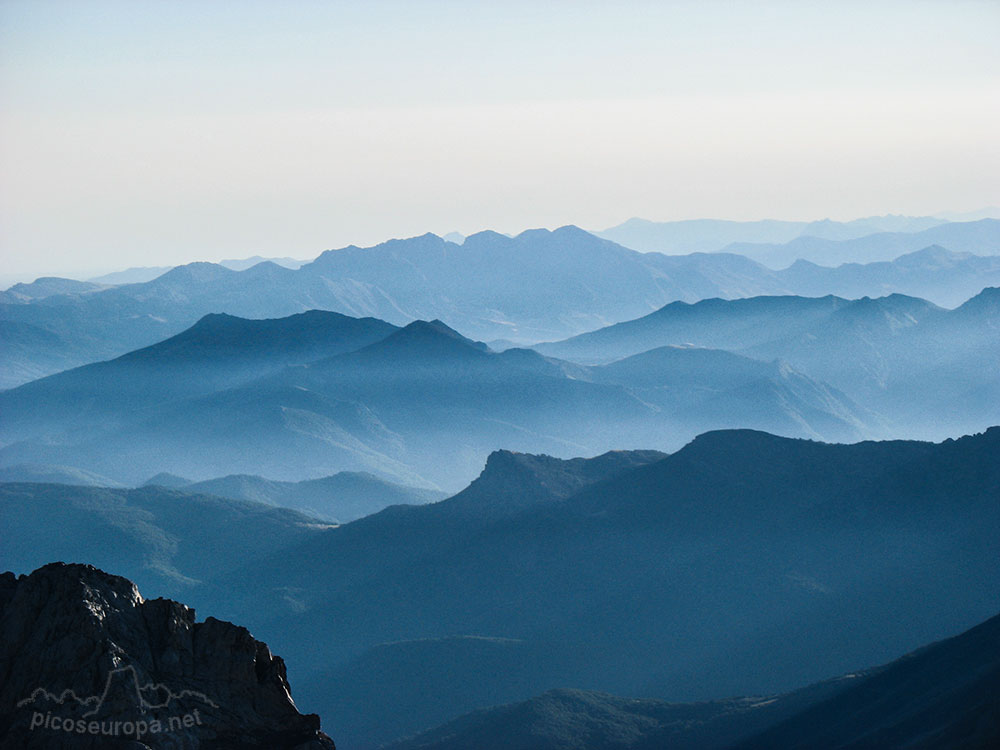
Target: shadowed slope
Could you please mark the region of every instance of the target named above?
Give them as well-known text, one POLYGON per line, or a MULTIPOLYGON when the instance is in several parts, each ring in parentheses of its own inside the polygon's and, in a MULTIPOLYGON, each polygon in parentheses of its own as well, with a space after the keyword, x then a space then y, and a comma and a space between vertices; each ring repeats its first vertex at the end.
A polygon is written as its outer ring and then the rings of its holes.
POLYGON ((588 750, 619 748, 633 750, 752 750, 827 750, 904 748, 953 750, 995 747, 1000 741, 1000 619, 996 617, 960 635, 931 645, 881 667, 818 684, 787 694, 689 704, 671 704, 660 701, 632 699, 581 691, 557 690, 520 703, 484 709, 390 746, 392 750, 588 750))

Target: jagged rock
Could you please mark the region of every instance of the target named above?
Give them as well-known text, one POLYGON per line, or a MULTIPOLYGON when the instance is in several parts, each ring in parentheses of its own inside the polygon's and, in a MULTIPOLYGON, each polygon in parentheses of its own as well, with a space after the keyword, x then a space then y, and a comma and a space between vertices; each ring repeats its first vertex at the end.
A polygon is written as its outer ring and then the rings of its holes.
POLYGON ((211 618, 196 624, 194 610, 169 599, 144 600, 133 583, 90 566, 51 563, 26 576, 0 575, 0 750, 31 748, 229 749, 256 748, 271 750, 333 750, 335 744, 320 730, 319 716, 300 714, 292 699, 283 661, 244 628, 211 618))

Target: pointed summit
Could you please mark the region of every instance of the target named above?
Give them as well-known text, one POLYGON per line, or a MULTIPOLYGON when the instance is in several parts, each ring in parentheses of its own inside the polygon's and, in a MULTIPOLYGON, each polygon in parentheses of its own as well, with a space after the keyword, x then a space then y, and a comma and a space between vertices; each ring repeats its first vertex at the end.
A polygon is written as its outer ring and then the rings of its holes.
POLYGON ((396 358, 403 357, 410 359, 417 357, 426 357, 430 359, 463 357, 464 358, 478 358, 486 355, 490 351, 485 344, 468 339, 438 319, 430 321, 417 320, 398 330, 384 339, 361 350, 358 354, 366 358, 378 358, 385 357, 396 358))

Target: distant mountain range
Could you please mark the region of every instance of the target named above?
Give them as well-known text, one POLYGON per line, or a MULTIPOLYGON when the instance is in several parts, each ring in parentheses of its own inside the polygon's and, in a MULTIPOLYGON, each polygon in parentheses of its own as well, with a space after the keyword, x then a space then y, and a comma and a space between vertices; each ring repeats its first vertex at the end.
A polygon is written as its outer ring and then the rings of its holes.
POLYGON ((476 711, 404 741, 390 745, 388 750, 509 750, 514 747, 535 750, 583 750, 627 748, 631 750, 771 750, 775 748, 811 750, 870 747, 886 750, 956 750, 1000 746, 1000 616, 996 616, 960 635, 928 646, 879 668, 854 673, 782 695, 751 697, 690 704, 624 698, 586 691, 556 690, 523 702, 476 711))
POLYGON ((329 525, 318 523, 315 518, 294 511, 263 504, 159 487, 147 487, 134 490, 35 483, 0 483, 0 523, 5 531, 5 541, 0 551, 0 569, 28 572, 52 560, 82 561, 128 572, 132 579, 160 595, 180 596, 199 582, 279 550, 302 538, 320 533, 329 525))
POLYGON ((0 483, 27 483, 60 484, 93 487, 120 487, 121 485, 113 480, 96 474, 71 467, 25 463, 0 468, 0 483))
MULTIPOLYGON (((345 472, 322 478, 297 482, 276 481, 255 475, 233 475, 197 482, 162 471, 148 480, 142 486, 182 490, 184 494, 209 495, 292 509, 327 523, 345 523, 379 511, 391 505, 422 504, 440 500, 447 496, 443 492, 393 483, 367 473, 345 472)), ((71 467, 34 464, 20 464, 0 469, 0 483, 56 484, 83 487, 122 488, 121 484, 100 475, 71 467)))
POLYGON ((847 240, 885 232, 916 232, 948 223, 946 219, 934 217, 912 217, 896 215, 886 215, 863 218, 846 222, 826 220, 803 222, 774 220, 740 221, 705 219, 657 222, 635 217, 619 225, 593 233, 627 247, 644 252, 658 252, 668 254, 684 254, 696 252, 718 252, 735 243, 760 243, 783 244, 803 236, 833 240, 847 240))
POLYGON ((1000 286, 1000 255, 980 256, 948 250, 938 245, 932 245, 901 256, 890 262, 875 262, 867 264, 846 263, 835 268, 822 267, 805 260, 797 260, 790 267, 778 273, 778 278, 797 294, 805 296, 823 296, 831 293, 850 298, 875 297, 898 293, 925 298, 945 307, 955 307, 977 294, 985 287, 1000 286))
POLYGON ((627 222, 597 236, 577 228, 420 237, 325 252, 310 262, 260 258, 132 270, 85 282, 47 276, 0 293, 0 572, 0 590, 0 748, 45 747, 51 736, 34 731, 35 715, 83 717, 203 709, 218 725, 172 738, 182 745, 333 750, 316 716, 298 713, 282 662, 258 636, 288 660, 298 706, 322 715, 343 746, 361 750, 521 750, 993 747, 1000 730, 1000 219, 884 216, 845 222, 627 222))
POLYGON ((787 296, 672 303, 647 316, 530 350, 514 348, 498 353, 437 321, 412 323, 403 328, 372 318, 360 319, 317 310, 279 319, 253 320, 210 314, 183 333, 116 359, 71 370, 0 393, 0 469, 32 465, 106 477, 108 484, 134 486, 163 471, 198 481, 234 475, 255 475, 282 482, 317 479, 344 471, 368 473, 397 484, 455 491, 473 477, 487 455, 498 447, 561 456, 600 453, 623 445, 672 450, 702 431, 743 426, 789 436, 839 441, 902 435, 935 439, 982 430, 1000 419, 1000 291, 991 287, 952 311, 904 295, 854 300, 787 296))
POLYGON ((734 243, 724 248, 725 252, 742 254, 771 268, 783 269, 799 260, 821 264, 840 263, 869 263, 890 261, 901 255, 915 252, 930 246, 942 246, 956 253, 972 252, 982 255, 997 255, 1000 251, 1000 219, 983 219, 975 222, 959 222, 940 225, 918 232, 882 232, 852 239, 837 240, 804 236, 783 244, 734 243))
POLYGON ((893 292, 924 296, 949 307, 1000 281, 1000 258, 979 256, 1000 252, 998 221, 986 220, 967 224, 945 224, 898 241, 876 236, 872 245, 892 249, 885 257, 921 250, 894 262, 824 269, 804 262, 780 272, 733 253, 701 253, 679 256, 635 252, 572 227, 525 232, 513 238, 487 231, 471 236, 459 245, 432 235, 392 241, 367 249, 352 247, 327 252, 294 270, 266 260, 239 272, 218 264, 196 263, 172 269, 150 280, 107 288, 91 283, 47 278, 0 292, 0 335, 6 343, 0 355, 0 387, 10 387, 77 365, 114 357, 182 332, 208 313, 221 313, 250 318, 275 318, 315 309, 379 318, 399 326, 420 319, 439 319, 476 339, 527 343, 562 338, 649 313, 672 301, 788 294, 882 295, 893 292))
POLYGON ((179 485, 174 481, 168 486, 183 488, 184 492, 245 500, 293 509, 327 522, 346 523, 377 512, 391 505, 423 504, 440 500, 447 496, 443 492, 405 486, 389 482, 369 474, 356 472, 343 472, 327 477, 297 482, 285 482, 270 480, 254 475, 232 475, 215 479, 179 485))
MULTIPOLYGON (((952 251, 991 255, 1000 254, 1000 221, 995 217, 984 217, 977 220, 951 222, 935 217, 912 217, 889 215, 841 222, 827 220, 810 222, 697 220, 657 222, 636 218, 594 234, 635 250, 676 255, 723 252, 743 255, 773 269, 783 269, 799 259, 826 266, 853 263, 883 262, 934 245, 942 245, 952 251)), ((828 288, 825 293, 836 292, 828 288)))
MULTIPOLYGON (((116 285, 140 283, 144 283, 152 280, 175 268, 175 266, 161 266, 157 267, 134 267, 101 275, 87 280, 100 285, 116 285)), ((288 257, 264 257, 258 255, 243 259, 230 259, 218 261, 218 265, 237 271, 241 271, 263 262, 271 262, 286 268, 297 269, 308 261, 298 260, 288 257)))
POLYGON ((563 456, 600 453, 627 444, 673 450, 705 429, 744 426, 795 436, 847 441, 879 433, 880 419, 842 394, 790 367, 725 352, 679 347, 651 351, 611 365, 592 367, 569 364, 522 348, 496 353, 439 322, 417 322, 400 329, 384 322, 315 311, 277 320, 256 321, 209 315, 185 333, 120 358, 67 371, 0 393, 0 409, 6 415, 0 427, 0 467, 32 464, 74 467, 132 486, 161 471, 198 480, 236 474, 257 474, 284 481, 318 478, 342 471, 364 471, 401 484, 457 489, 466 484, 496 447, 563 456))
POLYGON ((757 359, 784 361, 817 379, 838 388, 859 403, 880 413, 900 433, 937 438, 974 431, 1000 421, 1000 288, 988 288, 953 311, 945 310, 920 299, 896 295, 875 299, 846 300, 841 298, 764 297, 736 300, 707 299, 694 304, 674 302, 649 315, 555 343, 536 345, 540 353, 583 363, 608 362, 664 346, 700 346, 731 350, 757 359))
POLYGON ((58 295, 87 293, 107 288, 105 284, 55 277, 41 277, 30 283, 21 283, 15 284, 0 294, 0 299, 5 303, 25 303, 58 295))
POLYGON ((153 266, 149 267, 132 267, 119 271, 112 272, 88 279, 88 282, 103 285, 117 285, 143 283, 151 281, 176 267, 174 266, 153 266))
POLYGON ((945 211, 936 213, 934 217, 949 221, 955 222, 974 221, 986 218, 1000 219, 1000 206, 989 206, 978 210, 957 212, 955 211, 945 211))
MULTIPOLYGON (((115 425, 121 420, 141 414, 151 403, 172 402, 225 390, 282 371, 285 367, 360 348, 390 335, 397 327, 376 319, 357 319, 331 312, 313 311, 285 318, 252 321, 221 314, 205 316, 191 328, 168 339, 109 361, 71 370, 28 384, 0 397, 7 400, 10 407, 5 416, 6 438, 11 441, 47 432, 51 420, 64 429, 68 423, 90 427, 115 425), (79 398, 85 394, 87 407, 81 408, 79 398), (18 403, 27 404, 26 411, 19 410, 18 403)), ((146 477, 135 477, 136 483, 146 477)))

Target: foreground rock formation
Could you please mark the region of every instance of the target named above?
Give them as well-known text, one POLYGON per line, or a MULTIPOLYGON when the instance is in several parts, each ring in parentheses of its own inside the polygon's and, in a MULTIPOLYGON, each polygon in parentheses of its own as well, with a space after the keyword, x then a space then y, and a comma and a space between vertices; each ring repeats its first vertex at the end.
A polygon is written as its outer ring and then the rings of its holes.
POLYGON ((47 748, 108 748, 153 749, 266 748, 270 750, 333 750, 334 744, 320 729, 319 716, 300 714, 292 699, 283 661, 242 627, 210 618, 196 624, 194 610, 169 599, 144 600, 133 582, 89 566, 52 563, 26 576, 0 575, 0 749, 47 748))

